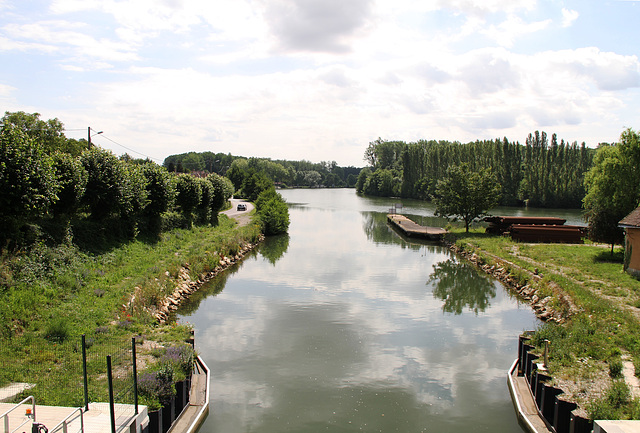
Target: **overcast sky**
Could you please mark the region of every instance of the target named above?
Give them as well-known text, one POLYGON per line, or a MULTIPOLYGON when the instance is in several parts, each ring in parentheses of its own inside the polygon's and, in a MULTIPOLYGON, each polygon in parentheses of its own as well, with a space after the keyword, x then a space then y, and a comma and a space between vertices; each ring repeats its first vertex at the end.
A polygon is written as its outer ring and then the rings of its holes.
POLYGON ((363 155, 368 143, 378 138, 397 140, 439 139, 465 141, 506 137, 523 143, 530 131, 543 130, 571 142, 578 141, 594 147, 601 141, 616 141, 625 127, 640 128, 640 1, 570 0, 47 0, 0 0, 0 108, 4 111, 40 112, 43 119, 58 117, 65 125, 67 137, 84 138, 89 126, 104 134, 93 137, 94 143, 120 154, 127 152, 136 157, 148 156, 160 163, 167 155, 191 151, 206 151, 315 162, 336 160, 339 165, 364 166, 363 155))

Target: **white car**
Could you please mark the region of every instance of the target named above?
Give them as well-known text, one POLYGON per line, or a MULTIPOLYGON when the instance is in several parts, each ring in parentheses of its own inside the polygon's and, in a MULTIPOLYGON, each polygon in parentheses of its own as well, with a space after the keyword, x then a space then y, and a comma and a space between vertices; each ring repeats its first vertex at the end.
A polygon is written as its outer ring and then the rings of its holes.
POLYGON ((245 211, 247 210, 247 206, 244 204, 241 203, 237 205, 237 211, 245 211))

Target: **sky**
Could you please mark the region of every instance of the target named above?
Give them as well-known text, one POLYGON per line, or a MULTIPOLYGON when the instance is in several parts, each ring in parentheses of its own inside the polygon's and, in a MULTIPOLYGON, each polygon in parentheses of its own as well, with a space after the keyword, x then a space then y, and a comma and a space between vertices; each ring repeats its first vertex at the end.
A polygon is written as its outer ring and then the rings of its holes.
POLYGON ((119 155, 125 153, 162 163, 165 156, 192 151, 317 162, 335 161, 342 166, 365 166, 363 155, 369 143, 377 139, 412 141, 424 139, 467 141, 502 138, 523 143, 529 133, 539 130, 570 142, 584 142, 590 147, 617 140, 624 128, 640 128, 640 1, 616 0, 83 0, 0 0, 0 110, 40 113, 42 119, 58 118, 65 125, 67 138, 87 138, 87 127, 103 134, 92 136, 92 142, 119 155))

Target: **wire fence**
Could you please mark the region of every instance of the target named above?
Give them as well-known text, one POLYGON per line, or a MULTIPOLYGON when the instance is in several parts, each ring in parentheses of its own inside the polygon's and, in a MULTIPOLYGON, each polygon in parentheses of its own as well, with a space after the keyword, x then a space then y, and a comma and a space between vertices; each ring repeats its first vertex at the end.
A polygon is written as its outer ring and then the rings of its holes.
POLYGON ((137 396, 135 370, 135 340, 126 341, 95 337, 87 338, 83 337, 78 341, 68 341, 60 343, 49 343, 24 347, 9 361, 1 361, 0 366, 1 371, 0 382, 6 384, 0 388, 0 401, 9 402, 17 402, 30 395, 35 397, 37 404, 89 408, 89 404, 100 406, 101 410, 109 412, 111 397, 113 398, 116 418, 122 416, 133 416, 136 412, 137 396), (109 373, 109 363, 112 369, 109 373))

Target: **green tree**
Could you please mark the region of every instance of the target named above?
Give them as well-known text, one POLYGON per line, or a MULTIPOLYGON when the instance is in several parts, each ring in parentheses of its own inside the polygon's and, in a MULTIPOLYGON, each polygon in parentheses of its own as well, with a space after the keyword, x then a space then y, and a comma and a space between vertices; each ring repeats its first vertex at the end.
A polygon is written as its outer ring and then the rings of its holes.
POLYGON ((357 180, 355 186, 357 192, 360 193, 364 193, 364 188, 367 182, 368 177, 371 175, 371 171, 368 167, 364 167, 360 172, 357 178, 357 180))
POLYGON ((83 197, 83 204, 87 205, 93 219, 99 220, 118 212, 122 209, 123 202, 125 195, 125 189, 128 185, 127 174, 124 164, 112 152, 97 147, 93 147, 82 154, 80 160, 84 168, 88 174, 88 178, 85 193, 83 197))
POLYGON ((258 215, 263 226, 264 235, 274 235, 286 233, 290 224, 288 209, 286 203, 280 194, 276 192, 274 186, 261 192, 255 202, 258 215))
POLYGON ((483 169, 479 171, 472 171, 468 163, 463 163, 458 166, 451 166, 447 171, 446 177, 438 182, 434 199, 436 206, 436 214, 445 217, 460 217, 464 222, 467 233, 472 221, 483 215, 500 201, 500 187, 490 169, 483 169))
POLYGON ((202 155, 198 153, 194 152, 189 152, 182 160, 182 165, 184 169, 188 172, 195 171, 203 171, 205 168, 205 161, 202 155))
POLYGON ((232 182, 227 178, 214 173, 212 173, 205 178, 211 183, 214 193, 212 204, 212 212, 215 214, 222 209, 227 201, 234 194, 234 188, 232 182))
POLYGON ((119 205, 119 213, 123 227, 125 227, 130 238, 135 238, 138 233, 138 225, 140 217, 149 202, 145 176, 141 165, 130 163, 123 163, 123 175, 122 193, 119 205))
POLYGON ((171 180, 171 174, 165 168, 151 162, 142 166, 142 172, 146 180, 146 186, 148 202, 144 210, 145 215, 151 217, 158 217, 163 213, 169 210, 175 198, 175 193, 174 185, 171 180))
POLYGON ((81 204, 86 188, 88 177, 88 173, 82 165, 79 159, 72 156, 66 153, 56 152, 53 156, 53 164, 57 181, 59 186, 59 190, 57 194, 58 200, 53 204, 52 209, 55 216, 64 215, 70 216, 77 211, 81 204))
POLYGON ((199 181, 194 177, 188 174, 181 174, 177 177, 176 188, 177 193, 176 198, 176 204, 184 216, 189 227, 191 226, 193 219, 193 213, 200 203, 202 193, 199 181))
POLYGON ((57 194, 59 187, 55 179, 55 173, 52 159, 46 155, 41 147, 23 131, 12 125, 3 124, 0 133, 0 221, 3 241, 16 240, 17 230, 25 223, 35 218, 45 216, 50 206, 57 201, 57 194))
POLYGON ((59 151, 70 154, 74 156, 79 156, 86 147, 83 142, 71 139, 67 139, 64 135, 64 126, 61 121, 56 118, 45 121, 40 119, 40 113, 34 113, 30 114, 22 111, 17 112, 6 112, 0 122, 0 127, 12 125, 22 131, 40 145, 45 153, 52 153, 55 151, 59 151))
POLYGON ((273 181, 263 172, 256 172, 255 170, 251 169, 249 174, 246 177, 242 185, 242 194, 247 200, 252 201, 256 200, 260 193, 273 187, 273 181))
POLYGON ((621 135, 619 143, 612 145, 601 145, 597 150, 593 166, 587 173, 585 177, 585 187, 587 192, 584 201, 585 214, 589 229, 589 237, 593 240, 606 242, 611 244, 612 253, 615 244, 623 242, 623 232, 618 227, 618 222, 637 207, 640 197, 640 140, 638 134, 631 129, 627 129, 621 135))
POLYGON ((232 182, 236 191, 241 189, 245 178, 249 170, 248 164, 247 160, 243 158, 239 158, 234 160, 231 164, 229 169, 227 170, 226 175, 232 182))

